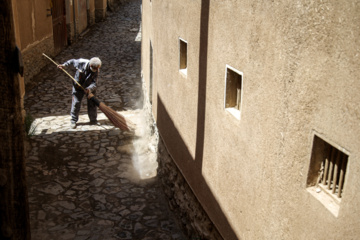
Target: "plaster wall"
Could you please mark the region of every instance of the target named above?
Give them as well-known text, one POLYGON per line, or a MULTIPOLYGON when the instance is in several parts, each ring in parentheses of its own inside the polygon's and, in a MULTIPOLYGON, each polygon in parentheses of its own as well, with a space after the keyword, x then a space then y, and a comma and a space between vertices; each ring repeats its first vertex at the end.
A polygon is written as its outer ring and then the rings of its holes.
POLYGON ((106 14, 107 2, 106 0, 95 0, 95 19, 97 22, 102 21, 106 18, 106 14))
POLYGON ((24 79, 25 83, 29 82, 35 74, 37 74, 46 63, 41 54, 45 52, 49 54, 53 54, 52 20, 50 13, 47 9, 50 9, 50 2, 45 0, 34 0, 30 1, 18 0, 13 2, 14 21, 16 38, 16 43, 22 53, 24 66, 24 79))
MULTIPOLYGON (((151 43, 153 38, 152 17, 152 11, 151 4, 143 0, 141 8, 142 13, 141 22, 141 31, 142 29, 141 35, 142 39, 141 44, 141 71, 144 83, 146 87, 144 91, 144 96, 150 97, 150 85, 154 92, 156 92, 155 87, 156 81, 150 82, 150 64, 151 60, 150 51, 151 43)), ((153 113, 157 109, 152 109, 153 113)), ((154 101, 154 98, 148 100, 154 101)))
POLYGON ((80 34, 82 32, 87 28, 88 22, 88 18, 87 14, 88 14, 87 4, 87 0, 78 0, 77 3, 78 4, 77 9, 78 26, 78 30, 80 34))
POLYGON ((51 16, 47 16, 48 12, 47 9, 50 9, 50 5, 49 1, 43 0, 36 1, 18 0, 16 6, 17 4, 17 17, 19 18, 14 20, 19 28, 20 37, 21 41, 21 46, 22 50, 25 50, 33 44, 51 36, 52 34, 52 20, 51 16))
POLYGON ((145 81, 149 85, 149 42, 153 43, 153 112, 167 149, 207 213, 225 239, 233 238, 228 233, 229 227, 239 239, 355 239, 360 237, 359 177, 360 167, 360 137, 360 110, 357 104, 360 100, 359 42, 360 38, 359 20, 360 2, 318 1, 210 1, 208 16, 208 28, 202 28, 200 16, 204 11, 204 1, 143 1, 143 37, 142 64, 145 81), (335 216, 307 191, 306 184, 314 133, 318 133, 331 142, 349 152, 349 161, 344 192, 340 205, 339 214, 335 216), (224 109, 225 70, 227 64, 243 73, 243 95, 240 121, 224 109), (178 40, 179 36, 188 42, 188 67, 186 76, 179 72, 179 57, 178 40), (206 65, 202 60, 204 39, 207 57, 206 65), (202 107, 205 112, 204 121, 198 122, 202 107), (206 99, 205 104, 199 104, 201 98, 206 99), (203 127, 203 134, 198 134, 203 127))
POLYGON ((65 1, 65 8, 66 20, 66 24, 68 25, 73 24, 74 19, 73 14, 73 0, 67 0, 69 1, 65 1))
POLYGON ((95 0, 87 0, 88 8, 90 12, 94 12, 95 10, 95 0))
MULTIPOLYGON (((154 64, 153 69, 157 69, 153 72, 153 106, 157 106, 157 95, 167 99, 168 104, 174 103, 175 105, 170 106, 171 115, 179 130, 186 129, 182 134, 189 150, 193 158, 195 157, 195 144, 196 126, 192 123, 196 122, 197 108, 197 97, 198 61, 199 35, 198 30, 200 22, 198 11, 200 5, 199 1, 159 2, 153 1, 150 5, 147 0, 143 6, 143 10, 146 14, 143 15, 142 23, 146 30, 144 34, 150 34, 148 37, 143 38, 143 49, 147 68, 143 67, 144 75, 149 76, 150 72, 149 64, 150 52, 150 41, 152 41, 153 49, 153 56, 154 64), (188 42, 187 49, 193 54, 188 54, 188 67, 186 75, 179 72, 179 38, 188 42), (158 86, 160 80, 163 86, 158 86), (150 26, 160 26, 153 28, 150 26), (156 70, 163 69, 163 71, 156 70), (192 25, 192 27, 187 26, 192 25)), ((147 84, 150 77, 146 77, 147 84)), ((156 108, 154 110, 156 114, 156 108)))
POLYGON ((87 0, 87 8, 88 6, 87 12, 88 16, 87 17, 88 21, 88 25, 90 25, 90 26, 94 24, 95 24, 95 0, 87 0))
POLYGON ((95 0, 95 7, 98 9, 105 9, 107 5, 107 1, 105 0, 95 0))
POLYGON ((68 42, 74 42, 78 36, 81 32, 79 30, 79 25, 78 14, 80 10, 79 9, 79 5, 77 0, 69 0, 65 1, 65 8, 66 16, 67 32, 68 42))
POLYGON ((65 0, 66 15, 67 33, 69 43, 70 42, 74 42, 79 35, 84 32, 87 28, 95 23, 95 0, 65 0))

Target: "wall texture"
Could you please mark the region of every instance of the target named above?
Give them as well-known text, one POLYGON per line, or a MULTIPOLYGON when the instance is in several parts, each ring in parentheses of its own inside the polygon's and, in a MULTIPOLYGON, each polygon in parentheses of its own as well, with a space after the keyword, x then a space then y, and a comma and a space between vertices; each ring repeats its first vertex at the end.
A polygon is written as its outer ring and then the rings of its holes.
POLYGON ((222 238, 218 231, 204 210, 175 163, 169 154, 162 139, 160 139, 158 147, 158 159, 159 163, 158 172, 158 176, 161 180, 164 191, 169 201, 169 207, 174 212, 178 219, 178 223, 185 233, 191 239, 222 239, 222 238))
POLYGON ((47 9, 50 9, 50 2, 45 0, 41 0, 37 1, 13 1, 14 22, 17 41, 17 44, 23 55, 24 71, 24 79, 26 84, 30 81, 33 76, 39 72, 41 68, 47 64, 46 60, 42 56, 43 52, 51 54, 53 53, 52 23, 52 18, 48 14, 47 9))
POLYGON ((330 0, 326 1, 206 1, 144 1, 142 25, 142 66, 146 83, 152 91, 153 112, 161 135, 170 154, 203 207, 221 234, 226 239, 355 239, 360 237, 359 179, 360 109, 357 104, 360 100, 358 92, 360 88, 359 47, 360 36, 359 21, 360 1, 342 2, 330 0), (314 134, 320 135, 324 140, 349 155, 343 195, 336 215, 329 211, 329 207, 310 193, 307 184, 314 134), (224 109, 225 77, 226 65, 243 73, 242 102, 240 120, 224 109), (179 38, 186 40, 188 69, 186 75, 179 71, 179 38), (153 78, 150 82, 150 41, 153 47, 153 78))
POLYGON ((107 1, 103 0, 95 0, 95 9, 96 7, 95 14, 95 18, 96 22, 103 21, 106 17, 107 1))
POLYGON ((35 75, 39 73, 41 70, 49 62, 43 57, 42 53, 52 54, 54 51, 54 41, 52 35, 47 38, 42 40, 41 42, 37 42, 33 44, 27 48, 22 52, 23 56, 24 65, 24 69, 25 75, 24 73, 25 84, 29 84, 35 75))
MULTIPOLYGON (((50 12, 51 7, 55 11, 51 1, 47 0, 32 0, 30 1, 12 1, 14 17, 16 39, 18 39, 16 43, 22 52, 24 65, 24 76, 25 84, 31 84, 31 81, 34 75, 38 74, 45 65, 49 63, 42 55, 43 52, 51 56, 57 53, 63 49, 63 46, 55 50, 54 45, 53 22, 54 12, 50 12)), ((66 23, 68 42, 73 42, 80 34, 86 30, 88 26, 95 23, 95 0, 65 0, 65 5, 66 23)), ((98 4, 101 8, 101 11, 106 11, 106 0, 97 0, 98 4)), ((64 45, 67 45, 65 40, 64 45)))

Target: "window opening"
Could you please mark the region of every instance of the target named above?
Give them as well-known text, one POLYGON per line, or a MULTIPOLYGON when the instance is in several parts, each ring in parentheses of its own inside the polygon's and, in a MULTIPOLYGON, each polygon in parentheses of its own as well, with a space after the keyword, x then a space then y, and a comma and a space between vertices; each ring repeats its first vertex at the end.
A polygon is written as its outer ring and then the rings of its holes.
POLYGON ((318 136, 314 135, 311 159, 307 182, 307 187, 312 188, 315 193, 320 201, 331 206, 333 201, 337 205, 335 211, 331 211, 337 216, 338 210, 338 206, 344 193, 344 189, 349 155, 340 147, 336 147, 318 136), (330 201, 323 198, 330 197, 330 201))
POLYGON ((236 118, 240 119, 240 115, 242 100, 242 90, 243 84, 242 73, 235 69, 229 66, 226 66, 226 74, 225 79, 226 77, 225 100, 225 109, 232 113, 236 118))
POLYGON ((179 37, 179 42, 180 60, 179 67, 181 72, 185 74, 187 74, 187 42, 184 40, 180 38, 179 37))

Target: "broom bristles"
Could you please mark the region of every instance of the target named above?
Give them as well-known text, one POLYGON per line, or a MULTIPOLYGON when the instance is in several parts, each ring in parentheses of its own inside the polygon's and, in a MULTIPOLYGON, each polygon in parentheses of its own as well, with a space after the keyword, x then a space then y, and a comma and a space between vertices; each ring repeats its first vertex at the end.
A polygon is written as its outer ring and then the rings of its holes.
POLYGON ((114 126, 124 131, 133 131, 134 129, 134 125, 130 121, 126 121, 125 117, 109 107, 104 104, 105 103, 100 102, 99 107, 99 108, 107 117, 112 123, 114 126))

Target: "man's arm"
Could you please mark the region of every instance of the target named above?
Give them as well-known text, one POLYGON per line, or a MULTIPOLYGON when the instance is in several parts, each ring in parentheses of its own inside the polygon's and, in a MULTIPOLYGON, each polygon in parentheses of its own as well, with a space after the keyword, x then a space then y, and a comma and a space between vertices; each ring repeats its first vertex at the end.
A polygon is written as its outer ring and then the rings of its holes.
POLYGON ((58 65, 58 68, 62 69, 63 68, 71 64, 72 65, 76 68, 78 64, 78 60, 74 59, 71 59, 69 60, 64 63, 60 65, 58 65))

